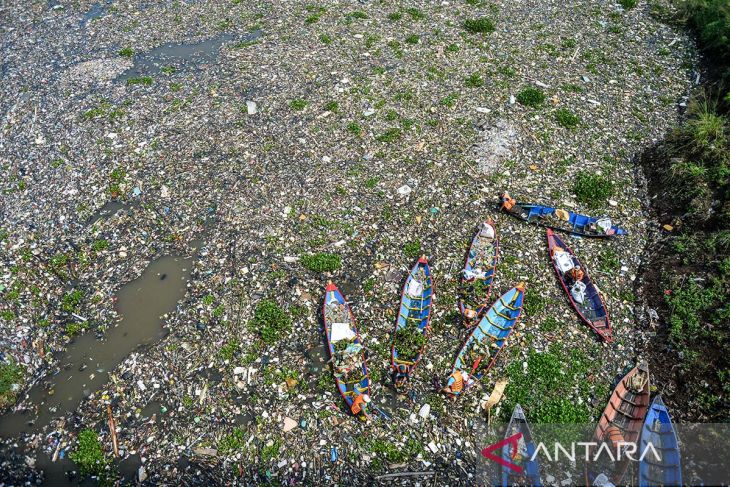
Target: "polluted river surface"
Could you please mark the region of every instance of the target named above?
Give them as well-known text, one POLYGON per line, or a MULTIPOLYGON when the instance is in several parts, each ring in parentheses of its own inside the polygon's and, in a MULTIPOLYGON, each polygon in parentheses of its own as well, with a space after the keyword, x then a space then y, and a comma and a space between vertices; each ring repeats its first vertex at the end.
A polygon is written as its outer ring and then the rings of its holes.
POLYGON ((104 341, 100 341, 93 332, 88 332, 76 338, 69 346, 60 362, 60 372, 33 387, 30 392, 23 411, 7 414, 0 418, 0 435, 6 437, 39 431, 53 419, 74 410, 83 398, 99 389, 108 379, 108 374, 132 352, 140 347, 150 345, 165 336, 166 332, 161 325, 161 316, 174 310, 177 303, 184 295, 190 275, 191 260, 182 257, 166 256, 151 263, 140 277, 122 287, 117 294, 117 310, 123 318, 117 325, 106 331, 104 341))

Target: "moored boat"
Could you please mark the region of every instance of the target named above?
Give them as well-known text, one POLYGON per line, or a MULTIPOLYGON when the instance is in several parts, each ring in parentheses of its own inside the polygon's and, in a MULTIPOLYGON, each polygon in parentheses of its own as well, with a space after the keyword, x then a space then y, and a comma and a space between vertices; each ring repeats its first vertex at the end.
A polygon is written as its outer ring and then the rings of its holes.
POLYGON ((517 468, 512 468, 506 465, 502 465, 501 472, 501 485, 505 487, 514 485, 525 486, 541 486, 539 463, 536 454, 536 445, 520 404, 516 404, 505 434, 505 440, 512 440, 502 448, 502 459, 517 468))
POLYGON ((540 205, 520 202, 511 197, 508 192, 504 192, 500 197, 501 209, 510 215, 521 220, 557 230, 564 231, 583 236, 604 238, 627 234, 627 231, 613 224, 609 217, 591 217, 562 209, 540 205))
POLYGON ((589 460, 586 464, 586 485, 592 485, 597 473, 606 473, 613 484, 618 485, 623 478, 631 461, 627 455, 616 455, 622 443, 631 443, 638 444, 640 434, 649 405, 650 388, 648 364, 641 362, 620 380, 611 395, 607 405, 602 414, 593 435, 592 442, 599 444, 606 443, 615 458, 612 458, 599 447, 589 448, 589 460))
POLYGON ((333 365, 334 378, 339 392, 351 411, 363 420, 367 418, 366 413, 360 415, 358 411, 353 411, 353 404, 357 410, 363 400, 369 401, 371 383, 362 341, 356 327, 354 315, 344 297, 331 281, 326 288, 322 314, 326 339, 331 361, 333 365))
POLYGON ((499 239, 492 219, 488 219, 480 225, 471 242, 462 271, 458 300, 458 306, 464 322, 468 327, 474 325, 487 306, 495 275, 499 249, 499 239))
POLYGON ((422 357, 430 325, 432 303, 434 295, 433 280, 427 258, 422 255, 409 272, 403 287, 399 309, 395 325, 391 350, 391 365, 395 387, 403 387, 408 380, 422 357))
POLYGON ((546 229, 549 255, 559 281, 568 297, 571 304, 582 320, 598 334, 600 338, 607 342, 613 341, 611 326, 606 306, 600 293, 585 269, 570 247, 550 229, 546 229))
POLYGON ((667 408, 663 402, 661 396, 656 396, 648 411, 643 425, 639 450, 642 454, 639 465, 639 477, 638 482, 640 487, 659 486, 682 486, 681 456, 677 436, 667 408))
POLYGON ((520 283, 498 298, 482 316, 477 325, 473 327, 457 355, 448 380, 443 392, 455 397, 459 395, 476 383, 492 366, 496 360, 498 353, 503 349, 521 314, 525 290, 524 283, 520 283))

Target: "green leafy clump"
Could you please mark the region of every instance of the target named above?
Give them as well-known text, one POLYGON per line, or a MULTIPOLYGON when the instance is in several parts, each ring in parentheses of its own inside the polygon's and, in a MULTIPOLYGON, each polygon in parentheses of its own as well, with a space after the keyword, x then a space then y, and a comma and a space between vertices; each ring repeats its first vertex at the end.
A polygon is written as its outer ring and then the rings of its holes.
POLYGON ((393 127, 388 129, 384 132, 376 136, 376 140, 382 142, 389 143, 394 142, 399 139, 402 135, 402 129, 395 127, 393 127))
POLYGON ((679 3, 690 26, 697 32, 701 46, 711 58, 716 67, 725 69, 721 75, 726 81, 730 76, 730 72, 727 68, 730 63, 730 8, 728 8, 727 0, 685 0, 679 3))
POLYGON ((614 189, 614 185, 612 181, 603 175, 587 171, 582 171, 577 175, 575 180, 574 191, 579 202, 588 204, 591 207, 597 207, 604 203, 606 199, 613 195, 614 189))
POLYGON ((472 33, 478 33, 485 34, 490 33, 495 31, 495 24, 491 19, 484 17, 481 18, 473 19, 468 19, 464 21, 463 26, 466 30, 472 33))
POLYGON ((387 464, 399 464, 408 462, 418 457, 418 455, 426 455, 428 450, 425 450, 423 442, 410 438, 403 444, 396 444, 384 439, 378 438, 371 438, 361 437, 360 443, 365 450, 370 452, 374 458, 370 464, 370 468, 376 471, 383 470, 387 464))
POLYGON ((484 86, 484 80, 479 72, 475 72, 465 79, 465 84, 467 87, 478 88, 484 86))
POLYGON ((450 108, 454 107, 458 98, 458 94, 456 93, 451 93, 439 101, 439 104, 450 108))
POLYGON ((536 108, 542 105, 545 101, 546 97, 543 91, 538 88, 532 87, 527 87, 519 92, 516 97, 516 100, 521 104, 529 107, 536 108))
POLYGON ((229 341, 225 344, 219 349, 219 356, 225 360, 232 360, 235 354, 240 351, 240 344, 238 340, 234 339, 229 341))
POLYGON ((119 168, 114 168, 109 174, 109 180, 108 189, 111 195, 114 197, 118 196, 121 192, 121 186, 125 178, 126 173, 123 169, 119 168))
POLYGON ((636 6, 637 2, 637 0, 619 0, 619 4, 626 10, 632 9, 636 6))
POLYGON ((555 111, 555 119, 561 126, 572 129, 578 126, 581 121, 580 117, 569 110, 565 108, 562 108, 555 111))
POLYGON ((77 311, 82 301, 84 295, 83 291, 77 289, 68 293, 64 295, 61 301, 61 309, 69 313, 72 313, 77 311))
POLYGON ((362 133, 362 129, 361 125, 356 122, 350 122, 347 126, 347 130, 354 135, 358 136, 362 133))
POLYGON ((528 355, 527 368, 523 369, 523 361, 514 361, 507 367, 507 375, 510 379, 505 392, 505 401, 502 408, 508 418, 517 402, 530 414, 531 423, 588 423, 590 419, 590 411, 585 402, 577 399, 587 399, 589 394, 589 385, 587 378, 590 372, 590 360, 578 349, 565 350, 557 346, 552 346, 549 351, 541 353, 531 350, 528 355))
POLYGON ((323 44, 327 45, 332 44, 333 40, 333 39, 330 35, 326 34, 321 34, 320 36, 320 40, 323 44))
POLYGON ((136 77, 128 78, 127 81, 127 85, 131 86, 136 85, 140 85, 149 86, 153 84, 153 78, 148 76, 144 76, 140 77, 136 77))
POLYGON ((543 321, 539 326, 539 327, 542 332, 554 332, 559 328, 561 323, 556 318, 552 316, 547 316, 543 321))
POLYGON ((710 311, 716 309, 722 309, 724 298, 714 287, 703 288, 692 279, 688 279, 684 286, 666 296, 666 300, 670 307, 671 311, 669 322, 670 328, 670 338, 676 346, 685 349, 694 340, 710 336, 709 329, 702 326, 702 319, 710 311))
POLYGON ((408 15, 414 20, 423 20, 426 18, 426 14, 421 10, 415 7, 410 7, 405 10, 408 15))
POLYGON ((109 474, 106 468, 111 465, 111 461, 105 454, 101 444, 95 431, 87 428, 80 432, 78 438, 78 444, 75 449, 69 456, 79 468, 81 475, 86 476, 98 476, 105 479, 109 474))
POLYGON ((271 345, 277 342, 292 330, 292 321, 290 316, 273 300, 265 299, 259 302, 254 311, 254 315, 247 325, 248 330, 261 338, 265 344, 271 345))
MULTIPOLYGON (((374 290, 376 282, 375 278, 372 277, 367 279, 363 282, 363 290, 366 294, 374 290)), ((730 272, 730 261, 729 259, 728 266, 730 272)))
POLYGON ((537 292, 534 289, 530 292, 526 292, 524 296, 523 305, 523 310, 526 315, 532 317, 536 316, 539 312, 544 311, 546 306, 548 302, 542 293, 537 292))
POLYGON ((342 263, 340 255, 325 253, 317 253, 313 254, 302 255, 300 260, 303 266, 311 271, 320 273, 325 272, 333 272, 341 268, 342 263))
POLYGON ((104 239, 97 239, 99 240, 95 240, 92 244, 91 247, 93 251, 98 252, 108 249, 109 245, 108 241, 104 239))
POLYGON ((123 57, 130 58, 134 57, 135 51, 130 47, 125 47, 120 50, 118 54, 123 57))
POLYGON ((405 243, 403 247, 404 254, 408 257, 415 258, 421 255, 421 248, 422 248, 420 240, 410 241, 405 243))
POLYGON ((400 328, 396 331, 394 339, 394 345, 398 353, 398 357, 403 360, 408 360, 412 361, 416 359, 422 348, 425 346, 426 338, 422 330, 417 327, 421 320, 408 318, 405 326, 400 328))
POLYGON ((331 101, 326 104, 325 103, 324 109, 331 112, 336 113, 339 111, 339 106, 338 102, 334 101, 331 101))
POLYGON ((13 390, 13 384, 20 384, 23 376, 21 368, 16 363, 11 361, 10 363, 0 364, 0 410, 7 406, 14 404, 17 397, 17 391, 13 390))
POLYGON ((405 41, 406 43, 414 45, 419 43, 420 39, 420 37, 416 34, 410 34, 410 35, 406 37, 405 41))
POLYGON ((301 111, 305 109, 308 104, 307 100, 301 99, 292 99, 289 104, 290 108, 297 111, 301 111))
POLYGON ((599 255, 599 267, 601 271, 610 274, 615 272, 621 267, 621 263, 618 255, 616 251, 612 248, 607 248, 599 255))
POLYGON ((219 441, 217 447, 218 451, 224 455, 245 449, 247 438, 245 433, 241 428, 235 427, 231 433, 226 435, 219 441))
POLYGON ((260 454, 260 460, 261 464, 265 464, 269 463, 274 460, 279 456, 280 449, 282 445, 282 440, 277 438, 277 439, 271 441, 262 447, 260 454))

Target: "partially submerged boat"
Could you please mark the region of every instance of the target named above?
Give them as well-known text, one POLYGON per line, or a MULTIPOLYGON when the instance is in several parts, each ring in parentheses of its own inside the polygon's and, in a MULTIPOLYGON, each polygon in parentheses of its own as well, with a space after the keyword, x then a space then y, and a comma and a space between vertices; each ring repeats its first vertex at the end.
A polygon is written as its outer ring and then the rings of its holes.
POLYGON ((326 288, 322 314, 326 339, 331 361, 333 365, 334 378, 339 392, 350 409, 357 397, 365 394, 370 395, 371 384, 362 341, 356 328, 355 319, 347 302, 341 293, 331 281, 326 288))
POLYGON ((518 468, 512 468, 506 465, 501 466, 501 485, 505 487, 514 485, 527 486, 541 486, 540 471, 539 463, 535 454, 536 446, 524 413, 520 404, 516 404, 505 434, 505 440, 512 440, 502 447, 502 458, 508 463, 518 468))
POLYGON ((430 324, 433 295, 433 280, 427 258, 422 255, 410 271, 403 287, 398 315, 396 320, 391 351, 391 364, 394 382, 397 388, 405 385, 422 357, 430 324))
POLYGON ((612 342, 612 331, 606 306, 599 291, 570 247, 550 229, 546 229, 549 255, 559 281, 568 297, 571 304, 582 320, 596 332, 600 338, 607 342, 612 342))
POLYGON ((663 402, 661 396, 657 396, 653 401, 648 411, 643 425, 639 450, 642 455, 639 465, 639 476, 638 483, 640 487, 657 486, 682 486, 681 456, 677 436, 667 408, 663 402), (648 449, 650 443, 652 448, 648 449))
MULTIPOLYGON (((617 452, 621 447, 621 443, 638 443, 639 438, 649 405, 650 390, 648 365, 642 361, 620 380, 611 395, 609 401, 600 418, 592 439, 596 444, 606 443, 614 457, 618 457, 617 452)), ((591 447, 589 451, 589 460, 586 464, 586 485, 592 485, 598 474, 606 474, 613 484, 619 485, 625 474, 631 460, 626 454, 614 459, 597 447, 591 447)))
POLYGON ((476 326, 472 329, 457 355, 446 386, 443 391, 455 398, 473 385, 490 369, 514 328, 521 314, 525 290, 524 283, 520 283, 498 298, 482 316, 476 326))
POLYGON ((472 326, 481 315, 488 304, 488 300, 492 287, 497 265, 499 249, 499 239, 492 219, 488 219, 480 225, 471 242, 463 268, 458 296, 458 306, 466 326, 472 326))
POLYGON ((558 230, 589 237, 612 237, 629 233, 613 224, 609 217, 592 217, 572 212, 567 210, 535 204, 523 203, 515 200, 505 191, 500 197, 501 209, 514 217, 527 222, 558 230))

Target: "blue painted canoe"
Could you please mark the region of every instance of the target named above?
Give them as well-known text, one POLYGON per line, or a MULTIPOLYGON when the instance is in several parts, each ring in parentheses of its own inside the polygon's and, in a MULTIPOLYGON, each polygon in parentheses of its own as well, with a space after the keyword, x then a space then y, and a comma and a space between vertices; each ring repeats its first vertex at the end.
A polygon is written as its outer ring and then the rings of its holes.
POLYGON ((517 202, 509 209, 504 205, 505 199, 510 197, 506 192, 500 198, 503 204, 502 209, 512 216, 527 222, 558 230, 589 237, 601 237, 606 238, 629 233, 613 224, 608 217, 591 217, 568 211, 540 205, 517 202))
POLYGON ((645 452, 649 443, 653 446, 644 456, 639 465, 639 486, 677 486, 682 484, 681 460, 679 446, 675 430, 667 408, 663 402, 661 396, 657 396, 650 406, 642 428, 640 452, 645 452), (655 455, 654 450, 658 454, 659 458, 655 455))
POLYGON ((521 473, 503 464, 501 471, 502 475, 501 484, 504 487, 515 485, 541 487, 540 470, 538 459, 531 460, 535 453, 536 446, 524 413, 520 405, 516 404, 505 434, 505 439, 509 439, 516 435, 520 435, 502 448, 502 457, 505 461, 514 465, 521 469, 521 473))
POLYGON ((613 341, 612 330, 606 306, 600 293, 584 267, 568 245, 550 229, 547 229, 548 252, 559 281, 568 297, 571 304, 582 320, 596 332, 600 338, 609 343, 613 341), (570 270, 578 266, 584 271, 584 275, 579 284, 570 277, 570 270))
POLYGON ((454 391, 447 386, 444 391, 453 396, 458 396, 476 383, 492 366, 496 360, 498 353, 503 349, 507 339, 512 332, 521 314, 525 291, 524 283, 520 283, 498 298, 484 314, 476 326, 472 329, 457 355, 449 377, 459 372, 466 375, 463 385, 463 389, 454 391))
POLYGON ((391 365, 396 386, 404 386, 422 357, 424 345, 415 356, 405 356, 399 349, 396 337, 396 332, 408 326, 415 326, 425 337, 430 327, 431 311, 434 294, 433 280, 427 258, 423 255, 411 269, 403 287, 398 315, 396 320, 391 351, 391 365))
POLYGON ((370 394, 371 383, 364 353, 362 341, 356 328, 355 319, 347 302, 336 286, 330 282, 326 288, 325 296, 322 313, 327 344, 333 367, 335 382, 342 397, 350 408, 356 396, 363 394, 370 394), (336 353, 335 344, 343 341, 352 353, 348 354, 345 361, 343 352, 336 353))
POLYGON ((458 303, 459 310, 462 315, 465 324, 469 327, 476 323, 487 306, 495 275, 499 251, 499 240, 493 220, 490 219, 481 224, 473 238, 467 254, 462 272, 459 292, 458 303))

